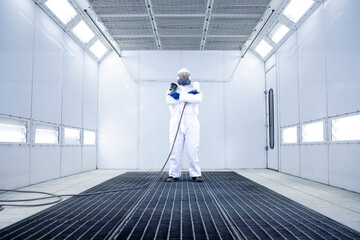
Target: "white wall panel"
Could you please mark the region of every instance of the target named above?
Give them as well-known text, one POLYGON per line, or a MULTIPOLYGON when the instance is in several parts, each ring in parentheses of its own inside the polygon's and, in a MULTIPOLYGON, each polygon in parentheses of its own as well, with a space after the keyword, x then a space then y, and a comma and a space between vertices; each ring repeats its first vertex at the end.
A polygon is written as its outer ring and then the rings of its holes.
POLYGON ((35 43, 34 46, 34 70, 33 77, 34 75, 33 86, 33 119, 44 121, 61 124, 61 104, 63 60, 63 42, 64 32, 51 18, 38 7, 36 7, 35 43))
POLYGON ((31 87, 33 60, 34 17, 35 5, 33 1, 0 1, 0 61, 0 113, 24 117, 29 118, 31 109, 31 87))
POLYGON ((30 146, 16 146, 0 145, 0 188, 13 189, 29 185, 29 173, 30 165, 29 167, 30 159, 30 146))
POLYGON ((281 163, 280 162, 281 168, 279 169, 283 172, 293 175, 298 176, 300 176, 300 159, 299 146, 281 146, 281 157, 280 155, 281 163))
MULTIPOLYGON (((210 81, 221 81, 225 79, 223 79, 224 73, 224 58, 223 51, 183 51, 183 61, 182 65, 190 70, 192 79, 196 80, 198 79, 210 81)), ((234 69, 236 65, 232 68, 234 69)))
POLYGON ((49 146, 51 147, 43 146, 33 146, 31 149, 30 175, 30 184, 33 184, 53 179, 60 177, 60 146, 49 146))
POLYGON ((360 28, 357 26, 360 21, 360 16, 359 12, 360 6, 360 1, 356 0, 339 1, 333 0, 329 0, 324 3, 325 9, 325 34, 326 56, 328 87, 328 101, 329 115, 333 116, 337 114, 355 111, 360 109, 359 93, 360 89, 359 72, 360 60, 359 56, 360 52, 360 28))
POLYGON ((133 81, 140 81, 140 69, 141 67, 139 63, 140 63, 140 51, 122 51, 121 57, 122 55, 122 61, 123 61, 130 76, 133 81))
POLYGON ((165 161, 170 149, 169 138, 169 123, 170 115, 168 107, 165 100, 165 94, 169 88, 170 82, 142 82, 140 85, 140 109, 139 115, 140 119, 139 126, 140 135, 139 142, 139 169, 160 169, 165 161))
POLYGON ((301 159, 301 177, 309 179, 314 181, 321 182, 327 184, 328 182, 328 168, 327 145, 304 145, 300 147, 301 155, 300 153, 301 159))
MULTIPOLYGON (((138 105, 139 89, 138 84, 130 79, 122 62, 115 53, 111 53, 100 63, 99 70, 99 99, 98 103, 99 108, 98 125, 98 168, 112 168, 133 169, 137 167, 138 157, 138 137, 139 133, 138 126, 138 105)), ((147 95, 151 96, 153 94, 149 92, 147 95)))
POLYGON ((160 51, 122 51, 122 58, 130 75, 134 81, 169 81, 176 80, 178 70, 182 67, 186 67, 190 70, 192 79, 194 81, 229 81, 237 65, 241 58, 241 53, 238 51, 160 51))
POLYGON ((240 52, 242 51, 226 51, 224 52, 223 53, 223 67, 224 71, 223 72, 223 78, 225 81, 230 80, 234 73, 236 69, 236 68, 241 60, 242 53, 240 52))
POLYGON ((264 92, 265 86, 264 63, 256 57, 253 53, 249 52, 244 59, 242 59, 232 81, 225 84, 224 94, 225 108, 225 146, 226 168, 265 168, 265 146, 266 142, 265 131, 265 119, 264 92))
POLYGON ((200 83, 200 88, 203 93, 203 100, 199 107, 200 136, 199 157, 201 169, 221 169, 225 168, 225 149, 224 142, 225 144, 224 108, 224 83, 208 82, 200 83))
POLYGON ((279 71, 279 84, 280 102, 279 106, 280 112, 280 126, 285 126, 298 123, 299 119, 298 104, 299 104, 298 97, 298 83, 297 44, 297 37, 295 32, 281 47, 278 52, 278 62, 280 66, 279 71))
POLYGON ((329 147, 329 184, 353 191, 360 192, 360 156, 360 148, 358 144, 354 144, 342 145, 331 144, 329 147))
POLYGON ((98 64, 91 56, 84 52, 84 70, 83 93, 83 127, 86 128, 96 130, 97 128, 97 102, 98 98, 97 94, 98 88, 98 64))
POLYGON ((66 35, 64 37, 64 57, 63 80, 63 94, 62 117, 62 124, 67 125, 78 127, 82 127, 82 93, 83 71, 83 50, 70 36, 66 35))
POLYGON ((182 67, 182 53, 179 51, 162 51, 158 52, 154 51, 140 51, 140 80, 153 80, 155 75, 156 80, 168 81, 172 79, 176 80, 178 70, 182 67))
POLYGON ((84 172, 94 170, 96 169, 97 162, 96 164, 97 149, 96 146, 85 146, 83 147, 82 148, 82 165, 81 163, 82 168, 81 171, 84 172))
POLYGON ((81 155, 81 147, 79 146, 63 146, 61 152, 61 177, 62 177, 78 173, 82 172, 81 171, 82 158, 81 155))
POLYGON ((300 122, 303 122, 326 117, 326 76, 324 34, 323 26, 325 21, 323 20, 324 14, 323 9, 321 6, 297 31, 298 35, 298 60, 299 82, 300 117, 300 122))

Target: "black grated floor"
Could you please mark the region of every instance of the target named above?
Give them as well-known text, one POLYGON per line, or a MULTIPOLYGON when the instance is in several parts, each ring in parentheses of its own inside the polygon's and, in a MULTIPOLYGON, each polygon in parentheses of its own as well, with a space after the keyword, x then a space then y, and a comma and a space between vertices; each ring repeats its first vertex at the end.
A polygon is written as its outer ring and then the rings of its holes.
MULTIPOLYGON (((155 182, 149 188, 85 197, 74 197, 8 227, 0 231, 0 239, 103 239, 107 238, 120 239, 247 239, 360 239, 360 234, 285 197, 233 172, 203 172, 204 183, 195 183, 191 181, 187 172, 183 172, 182 178, 177 183, 167 183, 162 180, 155 182)), ((142 172, 129 172, 109 180, 84 192, 92 192, 136 186, 149 182, 156 173, 142 172)), ((166 178, 165 172, 162 179, 166 178)))

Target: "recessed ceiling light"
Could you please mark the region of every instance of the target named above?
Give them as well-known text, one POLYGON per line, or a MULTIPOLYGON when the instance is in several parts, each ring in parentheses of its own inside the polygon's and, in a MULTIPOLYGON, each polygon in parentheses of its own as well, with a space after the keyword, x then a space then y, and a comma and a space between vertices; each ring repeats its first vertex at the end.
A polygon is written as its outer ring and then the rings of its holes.
POLYGON ((265 58, 272 49, 272 46, 268 44, 265 40, 261 40, 261 41, 257 46, 255 49, 255 50, 261 57, 265 58))
POLYGON ((87 43, 95 36, 91 29, 88 26, 82 19, 73 29, 72 31, 82 42, 87 43))
POLYGON ((284 10, 283 13, 284 17, 285 16, 290 20, 295 23, 301 18, 314 3, 314 1, 312 0, 291 0, 290 2, 284 10))
POLYGON ((107 51, 107 50, 103 43, 99 40, 98 40, 90 47, 90 51, 99 59, 101 59, 107 51))
POLYGON ((45 3, 45 5, 65 24, 65 25, 71 21, 77 14, 75 10, 70 4, 67 0, 49 0, 45 3))
POLYGON ((273 42, 274 41, 276 43, 280 42, 281 39, 287 34, 290 29, 283 24, 279 23, 269 35, 273 42))

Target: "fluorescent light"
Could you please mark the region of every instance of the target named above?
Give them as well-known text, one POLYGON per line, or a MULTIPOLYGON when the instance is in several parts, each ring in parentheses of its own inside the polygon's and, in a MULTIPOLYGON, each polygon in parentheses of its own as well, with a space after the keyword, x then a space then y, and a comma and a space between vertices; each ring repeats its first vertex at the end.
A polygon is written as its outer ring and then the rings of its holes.
POLYGON ((92 131, 84 130, 84 144, 87 145, 95 145, 96 143, 96 132, 92 131))
POLYGON ((272 49, 272 45, 271 47, 265 40, 261 40, 261 41, 257 46, 255 49, 255 50, 261 57, 265 58, 272 49))
POLYGON ((71 21, 77 14, 77 13, 67 0, 49 0, 45 3, 45 5, 65 24, 65 25, 71 21))
POLYGON ((38 125, 36 126, 35 135, 35 143, 44 144, 58 144, 59 140, 58 127, 49 126, 45 125, 38 125))
POLYGON ((82 42, 87 43, 95 36, 91 29, 88 26, 82 19, 73 29, 72 31, 82 42))
POLYGON ((314 3, 314 1, 312 0, 291 0, 290 2, 284 10, 283 13, 284 17, 285 16, 291 21, 295 23, 301 18, 314 3))
POLYGON ((107 50, 103 43, 99 40, 98 40, 90 47, 90 51, 99 59, 101 59, 103 56, 107 51, 107 50))
POLYGON ((13 143, 26 143, 26 123, 21 121, 11 120, 13 119, 1 119, 0 124, 0 142, 13 143))
POLYGON ((80 129, 68 128, 65 127, 64 130, 64 144, 80 144, 80 129))
POLYGON ((360 140, 360 114, 352 116, 351 116, 334 119, 331 121, 332 125, 332 141, 345 141, 360 140))
POLYGON ((304 124, 302 127, 302 142, 320 142, 324 141, 324 125, 323 121, 319 122, 307 124, 304 124))
POLYGON ((270 38, 276 43, 280 42, 281 39, 287 34, 290 29, 283 24, 279 23, 270 34, 270 38))
POLYGON ((284 128, 282 131, 282 143, 297 143, 297 127, 295 126, 296 127, 292 127, 284 128))

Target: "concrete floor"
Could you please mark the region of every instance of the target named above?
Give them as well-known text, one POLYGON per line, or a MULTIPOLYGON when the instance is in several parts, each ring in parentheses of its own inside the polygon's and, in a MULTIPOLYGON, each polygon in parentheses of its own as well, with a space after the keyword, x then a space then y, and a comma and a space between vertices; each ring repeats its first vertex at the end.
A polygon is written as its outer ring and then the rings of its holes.
MULTIPOLYGON (((333 187, 281 173, 270 170, 261 169, 255 170, 236 170, 236 172, 268 188, 320 213, 353 229, 360 232, 360 194, 333 187)), ((53 180, 23 188, 22 190, 26 190, 43 191, 58 194, 74 194, 79 193, 109 179, 126 172, 122 170, 97 170, 93 171, 53 180)), ((7 207, 2 211, 0 211, 0 229, 1 229, 49 207, 48 205, 41 207, 33 207, 25 208, 7 207)), ((35 195, 27 195, 19 193, 4 193, 0 195, 0 199, 13 199, 35 197, 39 197, 35 195)))

